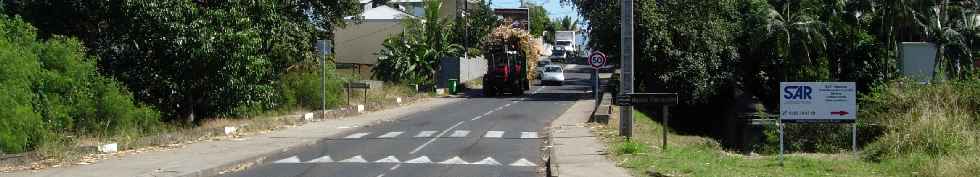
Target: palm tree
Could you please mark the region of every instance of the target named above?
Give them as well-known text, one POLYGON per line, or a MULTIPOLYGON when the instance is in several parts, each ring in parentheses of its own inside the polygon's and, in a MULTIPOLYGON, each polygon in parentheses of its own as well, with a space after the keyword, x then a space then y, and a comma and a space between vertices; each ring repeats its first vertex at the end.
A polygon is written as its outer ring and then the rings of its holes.
MULTIPOLYGON (((810 1, 781 1, 773 3, 767 15, 767 36, 777 42, 776 49, 777 53, 782 60, 781 64, 787 66, 793 70, 800 71, 805 68, 804 66, 816 63, 815 59, 817 54, 827 48, 826 40, 823 33, 826 29, 826 25, 817 19, 816 15, 811 12, 816 9, 810 1)), ((802 78, 785 78, 786 72, 781 72, 785 75, 783 80, 789 79, 793 80, 802 78)))
POLYGON ((427 0, 424 17, 420 18, 408 18, 403 21, 404 32, 398 35, 390 37, 385 40, 382 50, 378 52, 379 58, 378 66, 373 69, 375 78, 395 82, 406 82, 415 84, 430 85, 435 83, 435 78, 440 66, 440 59, 449 56, 459 55, 462 50, 462 46, 451 41, 453 23, 449 19, 441 18, 440 13, 442 2, 437 0, 427 0))

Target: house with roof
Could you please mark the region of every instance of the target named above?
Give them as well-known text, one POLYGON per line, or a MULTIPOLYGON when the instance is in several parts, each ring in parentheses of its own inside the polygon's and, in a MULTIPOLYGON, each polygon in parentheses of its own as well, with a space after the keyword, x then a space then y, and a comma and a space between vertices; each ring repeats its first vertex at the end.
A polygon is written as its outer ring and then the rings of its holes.
MULTIPOLYGON (((335 61, 338 65, 338 71, 347 72, 358 75, 362 78, 371 78, 371 69, 377 62, 378 57, 375 53, 382 49, 382 43, 387 37, 401 33, 403 29, 401 25, 402 19, 420 17, 424 15, 424 0, 391 0, 386 4, 376 4, 371 2, 371 0, 361 0, 360 2, 364 10, 361 16, 361 23, 349 25, 345 28, 335 30, 333 42, 334 50, 336 56, 335 61)), ((443 4, 441 10, 441 14, 446 18, 455 18, 457 15, 457 9, 462 9, 461 5, 463 0, 442 0, 443 4)), ((479 4, 478 0, 468 0, 472 4, 479 4)))

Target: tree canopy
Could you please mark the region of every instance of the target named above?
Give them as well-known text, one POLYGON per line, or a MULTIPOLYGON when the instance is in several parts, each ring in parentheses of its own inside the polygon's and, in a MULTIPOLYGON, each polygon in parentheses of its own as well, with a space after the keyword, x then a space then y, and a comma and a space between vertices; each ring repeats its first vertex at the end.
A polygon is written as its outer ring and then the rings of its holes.
POLYGON ((160 109, 168 119, 183 118, 192 122, 194 117, 231 116, 240 115, 257 110, 269 110, 279 105, 281 95, 274 87, 290 66, 315 57, 313 45, 315 40, 329 37, 331 29, 345 26, 346 17, 354 16, 362 11, 357 0, 241 1, 197 1, 175 0, 151 1, 133 0, 111 1, 80 1, 73 3, 55 3, 45 0, 4 1, 8 14, 18 15, 37 26, 42 37, 58 35, 76 36, 90 49, 88 53, 99 57, 99 70, 120 80, 135 93, 137 98, 160 109))

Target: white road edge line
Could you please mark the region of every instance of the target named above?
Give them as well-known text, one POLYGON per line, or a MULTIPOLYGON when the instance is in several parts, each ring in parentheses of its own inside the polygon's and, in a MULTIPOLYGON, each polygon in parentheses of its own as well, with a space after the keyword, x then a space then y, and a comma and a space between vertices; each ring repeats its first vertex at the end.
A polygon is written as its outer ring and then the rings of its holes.
POLYGON ((431 139, 425 143, 419 146, 410 152, 410 154, 415 154, 426 146, 430 144, 438 139, 447 133, 451 130, 466 122, 467 121, 460 121, 454 125, 444 130, 439 134, 435 137, 431 139))

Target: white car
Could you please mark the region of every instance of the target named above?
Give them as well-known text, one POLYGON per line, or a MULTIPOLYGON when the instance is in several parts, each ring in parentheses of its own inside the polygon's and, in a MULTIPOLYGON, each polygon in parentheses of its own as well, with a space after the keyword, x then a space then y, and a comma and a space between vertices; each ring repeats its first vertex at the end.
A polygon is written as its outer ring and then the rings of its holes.
POLYGON ((541 79, 542 85, 549 85, 551 84, 560 85, 564 82, 565 78, 563 71, 563 69, 558 65, 548 65, 544 67, 543 73, 541 79))
POLYGON ((541 60, 537 62, 536 73, 537 78, 541 78, 543 74, 543 72, 545 68, 545 66, 551 65, 553 63, 549 60, 541 60))

